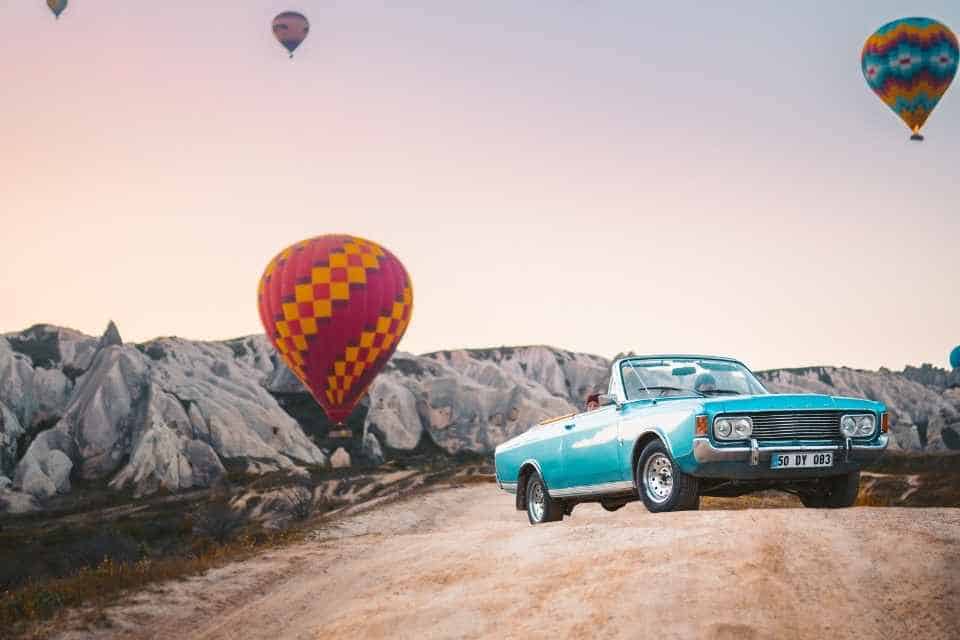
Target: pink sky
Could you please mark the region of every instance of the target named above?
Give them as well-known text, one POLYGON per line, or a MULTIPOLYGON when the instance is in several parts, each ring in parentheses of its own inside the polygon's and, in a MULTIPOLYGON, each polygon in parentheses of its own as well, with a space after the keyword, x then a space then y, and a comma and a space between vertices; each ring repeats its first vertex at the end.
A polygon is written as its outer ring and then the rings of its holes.
POLYGON ((382 243, 403 260, 415 283, 416 309, 401 350, 420 352, 444 348, 543 343, 610 356, 618 352, 711 352, 737 356, 756 368, 832 363, 871 368, 927 361, 943 366, 960 333, 958 240, 960 233, 960 99, 953 87, 926 126, 927 142, 910 145, 907 131, 867 88, 859 72, 859 46, 875 27, 903 14, 931 15, 960 30, 960 5, 950 2, 862 2, 826 12, 827 2, 787 8, 755 1, 734 12, 677 3, 639 10, 633 2, 561 3, 549 13, 510 2, 424 4, 423 10, 387 8, 374 2, 142 3, 75 0, 57 23, 40 0, 0 6, 1 244, 0 333, 47 321, 98 334, 112 317, 128 341, 171 335, 210 340, 260 332, 254 292, 263 266, 279 249, 303 237, 332 232, 354 233, 382 243), (291 62, 269 31, 271 16, 288 8, 311 17, 311 36, 291 62))

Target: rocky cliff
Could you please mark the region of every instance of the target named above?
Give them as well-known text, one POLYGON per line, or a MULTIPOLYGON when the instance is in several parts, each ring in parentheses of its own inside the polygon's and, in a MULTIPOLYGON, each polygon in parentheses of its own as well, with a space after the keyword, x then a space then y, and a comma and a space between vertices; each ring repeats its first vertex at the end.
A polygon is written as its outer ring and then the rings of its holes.
MULTIPOLYGON (((484 453, 543 418, 576 410, 589 392, 606 389, 609 360, 542 346, 440 352, 422 355, 396 353, 349 422, 349 434, 331 432, 329 423, 299 382, 279 361, 263 335, 211 343, 164 337, 141 344, 124 344, 112 322, 101 338, 46 324, 0 337, 0 509, 19 511, 36 508, 79 483, 99 483, 138 495, 208 486, 230 470, 260 473, 273 470, 375 463, 404 452, 484 453)), ((776 370, 759 374, 772 391, 800 391, 875 398, 889 405, 896 448, 935 451, 960 448, 960 381, 954 386, 953 375, 927 366, 902 372, 871 372, 831 367, 776 370)))
POLYGON ((446 351, 420 356, 397 354, 371 388, 369 409, 364 427, 366 433, 392 449, 411 449, 424 437, 450 454, 464 451, 489 452, 499 443, 522 432, 544 418, 573 411, 591 391, 605 389, 609 372, 609 362, 600 357, 573 353, 542 346, 498 349, 446 351))
POLYGON ((265 389, 261 381, 274 370, 273 357, 262 338, 251 338, 219 343, 192 342, 175 338, 163 338, 137 345, 124 345, 112 325, 100 340, 58 327, 39 326, 0 338, 0 479, 0 491, 21 496, 0 495, 0 499, 25 509, 39 500, 70 491, 73 482, 106 482, 116 490, 131 489, 136 496, 162 489, 174 491, 211 485, 232 464, 251 471, 327 464, 327 457, 265 389))

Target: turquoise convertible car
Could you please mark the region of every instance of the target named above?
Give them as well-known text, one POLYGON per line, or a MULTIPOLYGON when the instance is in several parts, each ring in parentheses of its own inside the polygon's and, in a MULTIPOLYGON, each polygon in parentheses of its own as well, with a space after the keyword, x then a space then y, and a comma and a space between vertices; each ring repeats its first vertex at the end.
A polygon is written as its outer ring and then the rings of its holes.
POLYGON ((797 494, 806 507, 846 507, 855 503, 861 468, 881 455, 888 442, 888 416, 883 404, 863 399, 807 394, 770 394, 747 367, 737 360, 721 357, 668 355, 632 357, 617 360, 612 366, 608 392, 600 396, 600 408, 547 420, 495 448, 496 479, 499 487, 516 495, 516 509, 526 511, 531 525, 560 520, 580 502, 598 502, 610 512, 640 498, 650 512, 698 509, 700 496, 736 496, 762 489, 778 489, 797 494))

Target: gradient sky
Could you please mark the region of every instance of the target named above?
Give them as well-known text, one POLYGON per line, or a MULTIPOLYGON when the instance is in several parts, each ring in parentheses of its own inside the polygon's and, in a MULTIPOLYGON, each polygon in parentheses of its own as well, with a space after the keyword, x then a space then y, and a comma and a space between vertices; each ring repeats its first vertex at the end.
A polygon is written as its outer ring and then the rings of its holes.
POLYGON ((907 129, 867 88, 858 65, 861 43, 879 25, 906 14, 935 17, 960 32, 960 2, 741 2, 721 10, 702 3, 447 1, 400 7, 362 0, 277 2, 75 0, 57 23, 41 0, 0 2, 0 333, 47 321, 98 335, 112 317, 126 340, 142 341, 162 334, 213 340, 260 332, 255 287, 266 261, 295 239, 342 231, 379 241, 403 259, 415 283, 415 312, 402 351, 542 343, 609 356, 621 351, 718 353, 738 356, 755 368, 831 364, 872 368, 927 361, 945 367, 949 348, 960 341, 960 87, 952 87, 925 128, 926 142, 909 143, 907 129), (269 31, 271 17, 282 9, 301 10, 312 19, 312 35, 291 62, 269 31))

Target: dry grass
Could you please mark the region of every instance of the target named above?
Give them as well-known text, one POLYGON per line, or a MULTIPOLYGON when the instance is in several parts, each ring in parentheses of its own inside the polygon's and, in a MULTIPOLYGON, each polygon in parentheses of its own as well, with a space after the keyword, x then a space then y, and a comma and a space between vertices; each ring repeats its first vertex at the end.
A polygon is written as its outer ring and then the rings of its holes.
POLYGON ((331 475, 344 491, 370 485, 370 490, 339 501, 315 503, 312 485, 281 476, 254 479, 247 488, 279 488, 295 494, 293 500, 278 507, 289 510, 289 520, 280 528, 264 528, 264 522, 251 520, 229 508, 229 494, 213 491, 197 493, 192 501, 158 499, 135 502, 136 509, 125 506, 89 512, 24 518, 0 532, 0 549, 7 543, 6 554, 0 552, 0 639, 19 637, 43 637, 43 630, 55 628, 70 610, 90 626, 102 626, 107 620, 102 611, 122 594, 173 579, 184 579, 217 567, 245 559, 270 548, 305 539, 331 507, 376 500, 401 498, 412 493, 493 480, 484 465, 432 464, 414 476, 380 485, 377 477, 392 470, 389 466, 370 472, 319 474, 315 482, 329 481, 331 475), (4 571, 4 561, 19 565, 4 571))
POLYGON ((300 537, 298 533, 286 531, 267 534, 261 532, 243 535, 223 545, 202 541, 198 543, 194 552, 182 557, 171 557, 154 560, 145 559, 130 563, 114 561, 108 558, 93 567, 85 567, 70 576, 38 582, 30 582, 16 590, 0 593, 0 637, 11 637, 35 632, 37 623, 50 619, 66 608, 83 605, 91 608, 95 614, 121 593, 165 580, 186 578, 229 563, 245 559, 265 549, 284 544, 300 537))
POLYGON ((796 496, 778 491, 765 491, 736 497, 701 497, 701 510, 734 510, 780 508, 793 508, 802 507, 800 500, 796 496))
POLYGON ((906 475, 864 474, 861 481, 861 487, 857 502, 857 506, 895 506, 918 507, 960 507, 960 473, 953 471, 936 471, 934 472, 910 474, 906 475))
POLYGON ((865 495, 862 493, 858 495, 855 506, 866 507, 884 507, 897 506, 892 499, 873 495, 865 495))

